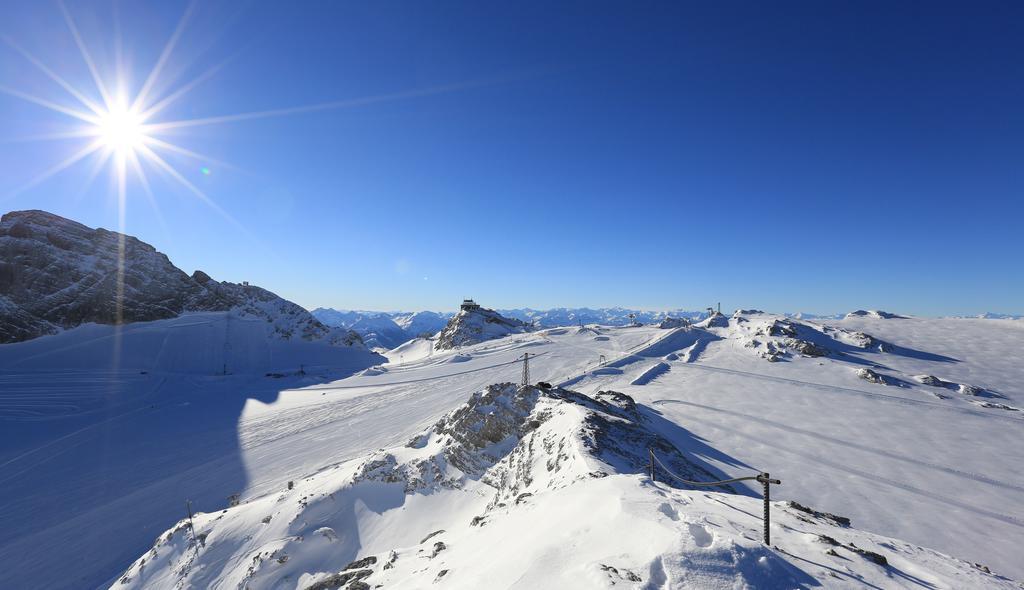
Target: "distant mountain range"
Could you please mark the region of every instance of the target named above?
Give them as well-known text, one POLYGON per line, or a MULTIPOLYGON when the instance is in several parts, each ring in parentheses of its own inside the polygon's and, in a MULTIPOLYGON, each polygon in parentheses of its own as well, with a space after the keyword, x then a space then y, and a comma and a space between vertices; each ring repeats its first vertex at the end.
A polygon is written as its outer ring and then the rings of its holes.
MULTIPOLYGON (((340 310, 329 308, 316 308, 311 314, 326 325, 351 329, 362 337, 368 347, 393 349, 406 341, 418 337, 437 334, 456 313, 424 311, 416 312, 390 311, 340 310)), ((706 312, 685 310, 649 311, 617 307, 609 308, 556 308, 545 310, 526 308, 493 310, 504 317, 542 328, 586 324, 622 326, 634 323, 659 323, 667 317, 694 319, 706 316, 706 312)))

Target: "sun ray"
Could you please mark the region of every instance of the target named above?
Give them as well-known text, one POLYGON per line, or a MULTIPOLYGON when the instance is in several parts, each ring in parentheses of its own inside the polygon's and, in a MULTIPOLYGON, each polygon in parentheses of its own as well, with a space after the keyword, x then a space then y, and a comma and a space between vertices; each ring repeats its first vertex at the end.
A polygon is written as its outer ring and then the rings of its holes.
POLYGON ((148 161, 152 162, 195 195, 205 204, 215 211, 242 234, 255 243, 265 247, 264 241, 239 222, 200 189, 187 179, 178 171, 150 148, 144 145, 139 148, 141 153, 148 161))
POLYGON ((78 110, 63 106, 53 102, 20 91, 6 86, 0 86, 0 92, 13 96, 63 114, 94 124, 98 123, 98 118, 78 110))
POLYGON ((45 171, 32 180, 22 185, 11 192, 4 198, 10 198, 27 190, 39 184, 95 152, 103 147, 102 142, 98 140, 89 144, 79 151, 73 154, 64 160, 45 171))
POLYGON ((256 119, 284 116, 288 115, 354 107, 440 94, 490 85, 494 81, 476 81, 459 83, 379 95, 293 107, 184 120, 155 123, 149 126, 152 131, 163 131, 182 128, 256 119))
POLYGON ((203 82, 210 78, 231 61, 233 56, 208 69, 194 79, 183 85, 145 110, 141 116, 145 119, 149 119, 164 109, 169 106, 203 82))
POLYGON ((62 1, 58 0, 58 4, 63 14, 65 20, 72 34, 82 56, 104 101, 105 105, 109 108, 113 103, 110 95, 102 79, 94 62, 85 45, 70 13, 62 1))
POLYGON ((140 111, 144 109, 148 95, 166 64, 173 50, 181 36, 190 17, 195 7, 195 0, 192 0, 186 8, 175 30, 165 45, 157 62, 136 97, 130 108, 136 111, 140 111))
POLYGON ((196 152, 151 136, 147 136, 144 140, 146 144, 164 149, 205 163, 245 172, 243 169, 230 163, 214 158, 202 153, 196 152))
POLYGON ((101 113, 101 108, 91 100, 76 89, 62 77, 57 74, 33 55, 16 43, 8 36, 2 36, 4 42, 21 55, 69 93, 95 114, 101 113))
POLYGON ((74 197, 74 202, 80 202, 94 182, 96 178, 105 167, 107 163, 110 159, 112 154, 112 150, 98 150, 99 157, 94 161, 87 174, 84 181, 80 184, 79 188, 74 197))
POLYGON ((46 141, 55 141, 67 139, 73 139, 89 137, 96 137, 98 134, 95 127, 88 127, 69 131, 13 137, 0 138, 0 143, 6 144, 13 143, 22 143, 46 141))
POLYGON ((142 145, 138 148, 147 159, 147 160, 155 164, 195 195, 201 199, 204 203, 212 208, 220 214, 227 220, 236 226, 241 227, 239 223, 200 189, 187 179, 177 170, 163 159, 163 158, 146 145, 142 145))
POLYGON ((142 165, 137 152, 132 151, 129 155, 129 162, 143 188, 144 193, 156 216, 156 218, 162 230, 167 234, 169 231, 164 219, 156 197, 153 192, 144 168, 142 165))

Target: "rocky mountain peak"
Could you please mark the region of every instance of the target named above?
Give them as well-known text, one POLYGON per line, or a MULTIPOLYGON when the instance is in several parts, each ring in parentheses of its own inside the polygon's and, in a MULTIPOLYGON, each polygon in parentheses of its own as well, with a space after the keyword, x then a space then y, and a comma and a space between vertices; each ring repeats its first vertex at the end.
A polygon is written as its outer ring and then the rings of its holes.
POLYGON ((494 310, 482 307, 468 299, 456 315, 451 318, 443 330, 439 333, 435 346, 436 350, 448 350, 471 345, 488 340, 504 337, 510 334, 527 332, 531 329, 530 325, 523 321, 503 316, 494 310))
POLYGON ((206 272, 197 271, 190 276, 173 265, 166 255, 137 238, 101 228, 96 229, 45 211, 32 210, 6 213, 0 222, 0 343, 24 341, 87 323, 115 324, 168 319, 190 311, 228 311, 265 318, 280 338, 329 339, 333 342, 357 344, 360 338, 345 331, 337 333, 322 324, 301 307, 259 287, 214 281, 206 272))

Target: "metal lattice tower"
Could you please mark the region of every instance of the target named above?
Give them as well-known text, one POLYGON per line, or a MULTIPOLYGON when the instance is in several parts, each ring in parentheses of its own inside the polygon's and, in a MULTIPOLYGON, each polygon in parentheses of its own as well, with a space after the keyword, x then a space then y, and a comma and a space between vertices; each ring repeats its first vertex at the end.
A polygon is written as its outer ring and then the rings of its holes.
POLYGON ((530 384, 529 367, 529 352, 523 354, 522 386, 527 386, 530 384))

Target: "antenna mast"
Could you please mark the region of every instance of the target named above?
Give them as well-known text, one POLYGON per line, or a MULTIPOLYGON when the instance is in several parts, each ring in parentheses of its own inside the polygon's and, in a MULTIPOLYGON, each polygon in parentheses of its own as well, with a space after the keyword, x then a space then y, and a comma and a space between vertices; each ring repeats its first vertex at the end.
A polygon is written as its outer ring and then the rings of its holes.
POLYGON ((527 386, 530 384, 529 367, 529 352, 523 354, 522 386, 527 386))

